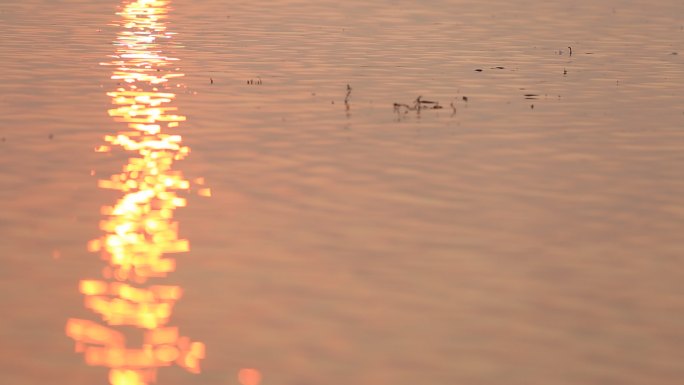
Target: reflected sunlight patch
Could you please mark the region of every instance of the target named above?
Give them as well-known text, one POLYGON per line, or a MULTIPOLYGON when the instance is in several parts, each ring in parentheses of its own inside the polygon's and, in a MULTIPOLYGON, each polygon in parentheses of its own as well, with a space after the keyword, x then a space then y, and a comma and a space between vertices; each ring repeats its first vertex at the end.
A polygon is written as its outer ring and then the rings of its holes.
MULTIPOLYGON (((169 81, 184 76, 169 65, 177 60, 163 54, 161 43, 174 35, 166 31, 165 21, 170 1, 139 0, 123 2, 119 25, 121 29, 114 44, 117 48, 112 62, 101 64, 115 67, 110 78, 117 82, 116 89, 107 93, 114 106, 108 112, 114 121, 126 124, 126 129, 104 138, 107 144, 96 146, 95 152, 109 152, 115 147, 131 153, 130 159, 121 172, 98 182, 98 187, 120 191, 124 195, 113 205, 102 206, 101 237, 88 242, 87 250, 99 253, 107 265, 102 272, 102 279, 83 279, 78 290, 85 296, 84 306, 99 317, 99 322, 72 318, 66 323, 66 334, 76 341, 75 351, 83 354, 88 365, 110 367, 109 382, 113 385, 146 385, 156 381, 158 368, 175 364, 193 373, 200 372, 199 361, 205 357, 205 345, 180 335, 178 328, 168 325, 176 302, 181 298, 183 292, 180 286, 152 285, 147 282, 152 278, 163 278, 176 269, 176 262, 169 254, 189 251, 189 242, 178 235, 178 222, 173 219, 176 208, 186 206, 186 199, 177 195, 178 191, 189 190, 191 184, 180 172, 173 169, 174 163, 186 157, 191 150, 182 144, 182 136, 165 132, 169 128, 177 128, 185 119, 172 104, 177 94, 167 91, 179 85, 169 81), (134 327, 142 332, 142 345, 129 346, 121 327, 134 327)), ((210 190, 203 186, 197 193, 202 196, 211 196, 210 190)))
POLYGON ((261 381, 262 377, 261 373, 258 370, 250 368, 242 368, 238 373, 238 379, 241 385, 259 385, 261 381))

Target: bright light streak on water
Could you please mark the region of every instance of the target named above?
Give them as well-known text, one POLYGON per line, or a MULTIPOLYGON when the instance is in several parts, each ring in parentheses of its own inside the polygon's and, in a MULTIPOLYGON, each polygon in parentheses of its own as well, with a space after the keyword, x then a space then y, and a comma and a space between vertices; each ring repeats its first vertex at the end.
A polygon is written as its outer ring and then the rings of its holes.
POLYGON ((174 86, 169 80, 184 76, 169 65, 176 60, 164 55, 165 40, 172 37, 165 25, 170 1, 139 0, 125 3, 119 15, 121 29, 115 44, 117 48, 113 62, 104 64, 114 68, 111 78, 120 82, 116 90, 107 93, 115 107, 109 110, 109 115, 116 121, 126 125, 126 129, 105 137, 109 145, 97 148, 98 152, 108 152, 112 149, 122 149, 132 156, 120 173, 98 183, 99 188, 121 191, 125 194, 112 206, 103 206, 100 213, 105 216, 100 225, 104 235, 88 243, 90 252, 99 252, 108 265, 102 270, 103 280, 81 280, 80 291, 85 297, 85 307, 101 316, 104 325, 88 320, 71 318, 66 325, 66 334, 76 341, 76 351, 84 354, 87 365, 110 367, 109 382, 113 385, 144 385, 156 382, 158 368, 175 364, 195 373, 200 371, 199 362, 205 355, 205 345, 180 335, 177 327, 169 326, 174 305, 182 296, 181 286, 150 284, 150 279, 163 278, 176 269, 176 261, 168 254, 189 252, 189 241, 179 238, 178 222, 174 218, 175 209, 186 206, 186 199, 178 196, 176 192, 190 189, 190 183, 181 172, 174 169, 175 162, 183 159, 191 152, 182 142, 181 134, 168 134, 186 120, 172 103, 177 94, 167 91, 174 86), (118 328, 127 326, 141 329, 144 341, 136 348, 118 328))

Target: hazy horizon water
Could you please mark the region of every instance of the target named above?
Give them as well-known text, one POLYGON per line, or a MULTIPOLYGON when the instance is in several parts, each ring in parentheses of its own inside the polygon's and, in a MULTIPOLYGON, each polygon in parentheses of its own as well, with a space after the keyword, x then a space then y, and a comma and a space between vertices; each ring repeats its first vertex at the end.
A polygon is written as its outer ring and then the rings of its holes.
MULTIPOLYGON (((171 318, 184 334, 206 344, 206 357, 197 376, 172 367, 160 370, 157 384, 237 384, 240 368, 258 368, 265 384, 602 384, 676 385, 684 378, 684 286, 684 130, 684 3, 673 1, 519 1, 349 2, 173 0, 166 23, 175 36, 162 47, 184 73, 173 101, 188 120, 178 128, 190 156, 174 165, 189 179, 203 177, 213 193, 208 199, 185 193, 188 204, 175 212, 180 237, 190 240, 190 251, 176 256, 178 269, 163 282, 185 288, 171 318), (418 97, 439 103, 442 109, 394 109, 395 102, 412 106, 418 97)), ((99 276, 104 262, 85 245, 100 236, 101 206, 117 201, 120 193, 98 189, 98 181, 118 172, 130 156, 122 151, 94 152, 119 126, 109 117, 112 68, 99 64, 110 61, 117 35, 116 14, 127 1, 28 1, 0 4, 0 196, 0 306, 0 384, 107 384, 107 370, 86 365, 63 330, 68 317, 98 320, 84 305, 78 281, 99 276)))

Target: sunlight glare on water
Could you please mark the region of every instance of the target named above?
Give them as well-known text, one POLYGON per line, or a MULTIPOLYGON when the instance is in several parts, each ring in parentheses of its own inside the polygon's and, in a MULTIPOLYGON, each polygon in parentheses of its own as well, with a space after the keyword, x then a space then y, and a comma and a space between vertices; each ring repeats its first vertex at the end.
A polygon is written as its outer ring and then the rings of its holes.
MULTIPOLYGON (((173 220, 175 208, 186 206, 186 199, 176 195, 176 190, 189 190, 190 184, 179 171, 173 170, 174 163, 186 157, 189 152, 180 135, 166 133, 187 120, 176 112, 178 108, 171 103, 177 94, 168 91, 174 85, 169 81, 184 75, 169 67, 177 60, 164 56, 162 41, 172 37, 165 24, 169 6, 169 1, 139 0, 125 2, 119 15, 122 19, 116 43, 117 51, 112 62, 102 64, 114 67, 111 79, 118 81, 116 90, 107 93, 115 107, 108 112, 115 121, 125 123, 128 129, 104 138, 113 147, 118 147, 133 154, 121 172, 97 183, 100 188, 120 191, 126 194, 113 206, 102 206, 101 213, 106 216, 99 226, 105 235, 88 243, 89 252, 101 252, 102 258, 109 263, 102 273, 105 280, 81 280, 80 287, 87 308, 101 315, 107 327, 86 319, 70 318, 65 333, 76 341, 76 351, 84 353, 86 364, 110 368, 109 380, 111 385, 144 385, 156 382, 157 369, 174 363, 192 372, 199 373, 199 360, 204 358, 205 345, 180 336, 177 327, 167 327, 176 301, 180 299, 182 292, 180 286, 144 285, 152 278, 163 278, 176 269, 176 262, 166 254, 189 252, 189 241, 178 238, 178 222, 173 220), (132 326, 144 330, 144 342, 140 348, 131 348, 124 334, 115 328, 122 326, 132 326)), ((109 152, 110 146, 100 146, 97 152, 109 152)))

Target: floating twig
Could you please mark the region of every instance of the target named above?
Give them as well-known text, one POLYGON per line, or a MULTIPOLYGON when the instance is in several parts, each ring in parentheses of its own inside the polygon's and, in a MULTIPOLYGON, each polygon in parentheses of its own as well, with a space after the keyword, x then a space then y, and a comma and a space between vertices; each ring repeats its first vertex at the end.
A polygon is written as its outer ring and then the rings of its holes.
POLYGON ((418 96, 414 101, 413 105, 409 105, 404 103, 395 103, 393 104, 395 111, 400 112, 398 111, 405 108, 405 112, 411 111, 415 111, 419 112, 424 109, 441 109, 443 108, 438 101, 424 100, 423 101, 422 96, 418 96))
POLYGON ((438 102, 434 101, 424 100, 420 99, 423 97, 421 96, 420 96, 416 99, 416 103, 421 104, 438 104, 438 102))
POLYGON ((347 93, 344 100, 345 108, 347 116, 348 117, 350 116, 349 113, 350 108, 349 101, 350 96, 352 91, 352 89, 348 83, 347 85, 347 93))

